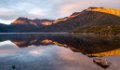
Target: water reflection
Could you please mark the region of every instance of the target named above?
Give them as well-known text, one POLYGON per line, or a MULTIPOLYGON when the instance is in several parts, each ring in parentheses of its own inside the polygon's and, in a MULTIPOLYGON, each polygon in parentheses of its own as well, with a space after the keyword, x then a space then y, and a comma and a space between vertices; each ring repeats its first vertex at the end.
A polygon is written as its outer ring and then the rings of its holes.
POLYGON ((11 42, 18 46, 20 48, 24 47, 28 47, 32 45, 38 46, 41 45, 47 46, 48 45, 56 45, 61 46, 66 48, 70 48, 73 52, 80 52, 88 56, 106 56, 119 55, 120 53, 120 37, 116 36, 109 37, 107 36, 96 36, 80 35, 67 35, 69 34, 65 35, 67 34, 63 35, 65 34, 59 35, 53 34, 47 35, 41 34, 39 35, 19 35, 15 36, 9 35, 8 37, 8 35, 1 37, 1 41, 7 40, 11 40, 11 42))
MULTIPOLYGON (((0 68, 7 70, 11 69, 11 65, 16 65, 17 70, 32 70, 37 68, 37 70, 50 70, 48 69, 55 70, 72 70, 76 68, 78 70, 78 69, 87 70, 102 70, 102 69, 93 63, 91 58, 87 57, 87 56, 105 56, 120 55, 120 37, 118 36, 108 36, 110 37, 103 36, 85 35, 79 35, 59 34, 61 35, 53 34, 48 34, 46 35, 42 34, 39 34, 35 35, 0 35, 0 68), (86 56, 84 55, 88 55, 86 56), (5 61, 2 61, 3 60, 5 61)), ((119 68, 118 66, 117 68, 119 68)))
POLYGON ((93 70, 98 68, 98 70, 102 70, 103 69, 99 67, 93 63, 91 59, 79 53, 74 53, 69 49, 65 49, 64 47, 60 47, 55 45, 43 46, 37 46, 37 47, 32 45, 27 48, 13 49, 5 49, 7 50, 0 49, 0 51, 3 50, 2 54, 1 52, 0 55, 0 69, 3 70, 12 70, 12 66, 14 65, 16 66, 16 70, 35 70, 33 69, 40 70, 69 70, 78 69, 76 70, 80 69, 85 70, 93 69, 93 70), (9 51, 12 51, 12 53, 7 52, 9 51), (92 66, 89 65, 92 64, 92 66))

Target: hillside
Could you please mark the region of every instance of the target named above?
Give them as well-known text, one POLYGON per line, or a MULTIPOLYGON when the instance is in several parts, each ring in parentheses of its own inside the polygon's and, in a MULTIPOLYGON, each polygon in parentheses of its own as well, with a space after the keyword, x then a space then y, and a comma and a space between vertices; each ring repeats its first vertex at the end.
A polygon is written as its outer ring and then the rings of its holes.
POLYGON ((115 33, 120 33, 120 10, 105 8, 89 8, 85 10, 84 9, 84 13, 86 13, 86 15, 80 15, 82 16, 80 17, 85 16, 82 18, 86 21, 83 22, 87 23, 78 27, 73 30, 71 30, 75 33, 82 33, 80 32, 84 33, 82 32, 87 33, 112 33, 117 34, 115 33), (87 14, 87 17, 84 17, 86 16, 87 14), (90 20, 92 21, 89 21, 90 20))

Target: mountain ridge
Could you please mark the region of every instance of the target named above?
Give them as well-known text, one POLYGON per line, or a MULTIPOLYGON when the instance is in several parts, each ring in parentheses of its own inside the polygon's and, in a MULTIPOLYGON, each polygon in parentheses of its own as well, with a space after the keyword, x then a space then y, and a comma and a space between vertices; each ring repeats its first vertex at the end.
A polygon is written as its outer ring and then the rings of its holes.
MULTIPOLYGON (((119 26, 118 25, 120 24, 119 21, 120 23, 120 10, 110 8, 98 7, 90 7, 80 12, 76 12, 67 17, 58 19, 57 20, 41 19, 30 19, 22 17, 21 17, 17 19, 13 22, 11 24, 9 28, 11 28, 10 31, 15 32, 72 32, 76 33, 85 32, 94 32, 92 33, 100 32, 101 28, 104 31, 103 29, 106 28, 117 28, 119 32, 119 26), (91 31, 90 31, 92 27, 93 30, 91 31), (12 28, 14 30, 12 31, 12 28), (96 30, 97 28, 97 31, 94 30, 96 30), (117 26, 118 26, 118 27, 115 27, 117 26)), ((9 29, 8 30, 9 33, 9 29)))
POLYGON ((53 20, 43 19, 29 19, 24 17, 20 17, 18 18, 10 24, 12 25, 16 25, 23 24, 31 24, 37 26, 37 25, 41 25, 45 26, 50 25, 52 24, 53 20))

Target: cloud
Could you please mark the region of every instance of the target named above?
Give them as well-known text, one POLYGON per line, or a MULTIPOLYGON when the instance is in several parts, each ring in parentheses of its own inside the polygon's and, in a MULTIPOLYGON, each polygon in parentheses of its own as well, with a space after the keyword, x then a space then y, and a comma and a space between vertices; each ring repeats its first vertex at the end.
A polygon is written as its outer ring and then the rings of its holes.
POLYGON ((20 12, 18 11, 16 11, 12 9, 6 8, 0 8, 0 19, 11 20, 17 17, 18 16, 22 15, 18 13, 20 12))
POLYGON ((38 8, 35 8, 28 11, 29 16, 30 15, 33 15, 38 17, 42 16, 46 16, 46 12, 45 11, 38 8))
POLYGON ((120 9, 120 3, 119 5, 120 1, 120 0, 112 1, 114 0, 103 0, 105 1, 101 0, 73 0, 75 1, 71 0, 65 0, 65 1, 59 4, 56 11, 57 11, 58 17, 65 17, 70 15, 75 12, 79 12, 87 8, 92 6, 95 7, 103 7, 112 8, 116 8, 120 9))
POLYGON ((47 18, 54 19, 68 16, 77 11, 81 11, 91 6, 103 7, 116 8, 120 9, 120 0, 63 0, 65 1, 59 0, 0 0, 0 20, 5 21, 6 21, 6 22, 11 20, 11 21, 16 18, 21 17, 36 18, 47 18))
POLYGON ((67 4, 63 5, 58 8, 59 9, 58 12, 59 17, 63 17, 68 16, 73 13, 75 12, 82 11, 80 10, 84 8, 85 10, 85 6, 81 6, 81 4, 77 3, 70 3, 72 4, 67 4))
POLYGON ((0 23, 9 24, 15 20, 16 19, 10 20, 8 20, 0 19, 0 23))

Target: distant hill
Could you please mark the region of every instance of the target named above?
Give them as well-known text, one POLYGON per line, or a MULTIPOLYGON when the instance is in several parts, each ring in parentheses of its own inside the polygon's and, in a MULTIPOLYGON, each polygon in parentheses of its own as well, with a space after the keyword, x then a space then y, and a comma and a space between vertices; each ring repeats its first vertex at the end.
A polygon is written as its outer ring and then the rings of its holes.
POLYGON ((52 25, 53 21, 54 20, 42 19, 32 19, 34 20, 23 17, 20 17, 18 18, 9 25, 1 24, 0 25, 0 32, 39 32, 41 28, 45 27, 46 26, 52 25))
POLYGON ((2 23, 0 23, 0 32, 9 32, 9 27, 8 29, 9 26, 2 23))
POLYGON ((46 26, 52 25, 53 20, 43 19, 32 19, 34 20, 30 19, 24 17, 20 17, 17 19, 13 22, 12 22, 10 26, 11 26, 14 31, 12 32, 40 32, 40 28, 41 29, 46 26))
POLYGON ((52 21, 54 20, 42 19, 32 19, 34 20, 23 17, 19 17, 19 18, 15 20, 15 21, 10 24, 13 25, 24 25, 25 24, 37 26, 45 26, 52 25, 52 21))

